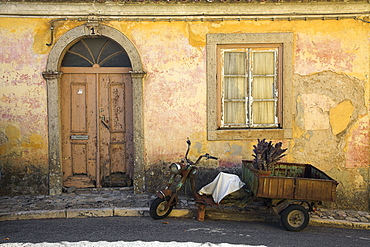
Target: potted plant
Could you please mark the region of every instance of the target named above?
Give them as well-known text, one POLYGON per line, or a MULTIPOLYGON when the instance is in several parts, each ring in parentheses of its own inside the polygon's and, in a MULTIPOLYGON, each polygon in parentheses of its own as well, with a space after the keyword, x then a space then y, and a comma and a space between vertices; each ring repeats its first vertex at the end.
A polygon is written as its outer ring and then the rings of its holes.
POLYGON ((282 154, 288 149, 282 149, 282 142, 278 142, 274 146, 271 141, 267 143, 265 139, 262 140, 258 139, 258 141, 257 145, 254 145, 253 154, 254 159, 252 164, 254 169, 256 169, 260 175, 262 175, 260 171, 266 171, 265 175, 270 175, 271 171, 271 169, 275 163, 285 156, 285 154, 282 154))

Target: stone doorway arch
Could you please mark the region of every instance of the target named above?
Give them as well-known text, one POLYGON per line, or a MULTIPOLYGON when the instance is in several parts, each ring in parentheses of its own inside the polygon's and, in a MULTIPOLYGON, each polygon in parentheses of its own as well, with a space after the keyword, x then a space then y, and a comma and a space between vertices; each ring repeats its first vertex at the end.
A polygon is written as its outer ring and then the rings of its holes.
POLYGON ((134 147, 134 186, 135 192, 142 192, 144 189, 144 150, 143 116, 143 79, 145 74, 139 54, 136 48, 130 40, 123 34, 114 28, 96 23, 87 22, 86 24, 74 28, 64 34, 55 44, 50 51, 47 62, 46 71, 42 73, 47 84, 48 112, 48 144, 49 178, 49 195, 61 194, 63 186, 62 180, 61 143, 60 103, 60 97, 59 84, 61 73, 59 70, 61 61, 67 49, 82 37, 93 35, 101 35, 112 39, 121 45, 126 51, 130 59, 132 67, 131 75, 133 86, 133 101, 134 147))

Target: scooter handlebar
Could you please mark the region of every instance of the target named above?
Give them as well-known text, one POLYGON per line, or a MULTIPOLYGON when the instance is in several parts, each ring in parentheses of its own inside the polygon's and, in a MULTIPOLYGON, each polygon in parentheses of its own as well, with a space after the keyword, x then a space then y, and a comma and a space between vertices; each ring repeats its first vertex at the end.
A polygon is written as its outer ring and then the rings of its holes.
POLYGON ((218 160, 218 157, 210 156, 208 156, 208 159, 213 159, 218 160))
POLYGON ((213 159, 218 160, 218 158, 210 155, 208 153, 203 156, 206 157, 208 159, 213 159))
POLYGON ((199 156, 199 157, 195 163, 194 164, 194 165, 198 164, 198 163, 202 158, 213 159, 218 160, 218 158, 210 155, 207 153, 206 154, 199 156))

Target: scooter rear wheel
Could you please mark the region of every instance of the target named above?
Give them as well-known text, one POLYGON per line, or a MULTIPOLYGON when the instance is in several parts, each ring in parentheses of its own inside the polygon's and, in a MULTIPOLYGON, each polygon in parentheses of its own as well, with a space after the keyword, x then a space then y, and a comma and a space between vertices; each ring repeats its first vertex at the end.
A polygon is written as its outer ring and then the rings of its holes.
POLYGON ((165 209, 170 198, 171 197, 167 197, 166 200, 163 198, 157 197, 152 203, 150 207, 150 215, 153 219, 157 220, 158 219, 162 219, 168 216, 171 212, 173 208, 173 205, 169 206, 169 207, 166 211, 165 209))

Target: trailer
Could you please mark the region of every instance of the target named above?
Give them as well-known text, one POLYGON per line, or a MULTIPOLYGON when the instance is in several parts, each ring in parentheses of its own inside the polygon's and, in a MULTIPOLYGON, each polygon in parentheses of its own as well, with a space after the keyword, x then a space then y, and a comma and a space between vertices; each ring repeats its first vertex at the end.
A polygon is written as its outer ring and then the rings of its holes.
POLYGON ((320 205, 323 201, 333 202, 336 197, 336 188, 338 183, 323 172, 310 164, 305 164, 278 162, 272 166, 271 171, 266 172, 254 169, 252 165, 253 160, 242 160, 242 181, 246 184, 246 188, 249 192, 252 200, 257 199, 265 201, 266 205, 272 207, 276 213, 280 215, 281 222, 284 227, 291 231, 299 231, 304 229, 309 223, 309 212, 315 210, 316 205, 320 205))

